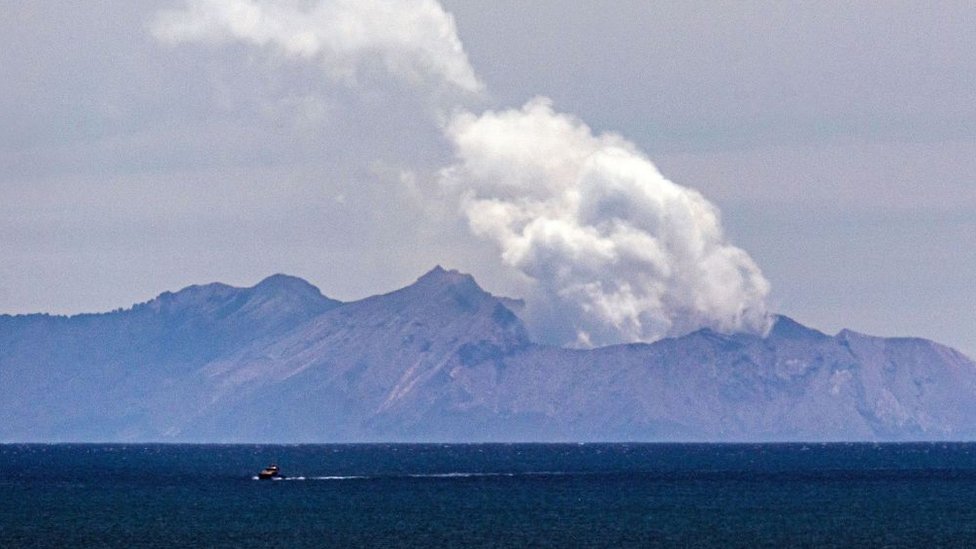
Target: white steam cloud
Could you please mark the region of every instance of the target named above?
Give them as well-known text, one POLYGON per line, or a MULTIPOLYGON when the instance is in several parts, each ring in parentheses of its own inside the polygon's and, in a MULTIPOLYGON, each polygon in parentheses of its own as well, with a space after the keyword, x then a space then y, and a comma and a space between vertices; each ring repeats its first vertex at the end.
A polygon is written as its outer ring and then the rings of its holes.
POLYGON ((434 0, 334 0, 311 3, 307 2, 262 0, 187 0, 184 9, 161 11, 152 23, 152 32, 160 40, 171 43, 190 42, 216 43, 235 40, 258 46, 275 48, 285 55, 320 60, 333 76, 349 80, 354 79, 358 66, 369 58, 377 58, 389 72, 408 81, 450 85, 466 92, 477 92, 483 87, 469 63, 458 36, 453 18, 434 0))
POLYGON ((554 112, 548 99, 536 98, 519 110, 457 115, 445 130, 457 147, 458 163, 442 172, 443 182, 460 190, 462 210, 473 232, 496 243, 504 262, 534 280, 538 291, 531 301, 535 323, 557 341, 573 340, 581 346, 652 340, 706 326, 725 332, 765 330, 768 323, 764 301, 770 287, 747 253, 725 242, 716 208, 697 192, 669 182, 635 146, 615 134, 594 135, 586 125, 574 117, 554 112))
MULTIPOLYGON (((457 108, 442 129, 456 149, 457 163, 440 171, 440 184, 450 191, 473 233, 497 246, 503 264, 527 277, 532 287, 526 314, 534 333, 553 343, 587 346, 654 340, 708 326, 722 332, 764 332, 769 324, 765 301, 770 286, 748 254, 725 241, 717 209, 697 192, 668 181, 633 144, 614 134, 595 135, 579 118, 555 112, 548 98, 535 98, 519 109, 476 114, 457 108)), ((352 81, 360 64, 375 58, 394 77, 424 86, 449 87, 475 94, 482 86, 465 54, 452 18, 435 0, 333 0, 296 3, 261 0, 187 0, 185 9, 160 12, 152 28, 160 40, 214 42, 233 40, 275 49, 289 56, 320 60, 331 74, 352 81)))

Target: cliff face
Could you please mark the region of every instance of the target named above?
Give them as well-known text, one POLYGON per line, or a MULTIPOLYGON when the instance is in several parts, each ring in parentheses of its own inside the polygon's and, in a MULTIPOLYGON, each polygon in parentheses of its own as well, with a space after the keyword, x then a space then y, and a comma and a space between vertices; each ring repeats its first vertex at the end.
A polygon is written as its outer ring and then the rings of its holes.
POLYGON ((412 285, 392 293, 345 304, 326 298, 302 279, 276 275, 249 289, 216 284, 190 287, 123 311, 66 318, 42 315, 0 316, 0 410, 8 420, 0 426, 1 441, 268 441, 291 442, 377 441, 846 440, 968 440, 976 437, 976 363, 955 351, 927 340, 877 338, 846 331, 831 337, 780 316, 768 337, 718 334, 707 330, 650 344, 623 345, 583 351, 535 345, 507 301, 484 292, 470 276, 437 268, 412 285))

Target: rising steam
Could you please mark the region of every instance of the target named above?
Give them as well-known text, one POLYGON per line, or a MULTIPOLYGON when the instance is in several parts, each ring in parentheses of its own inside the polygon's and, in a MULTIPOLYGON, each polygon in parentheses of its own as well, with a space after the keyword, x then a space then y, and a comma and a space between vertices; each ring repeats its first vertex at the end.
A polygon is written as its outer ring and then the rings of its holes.
POLYGON ((469 63, 458 36, 453 18, 434 0, 337 0, 313 2, 289 0, 187 0, 183 9, 159 12, 151 27, 156 38, 168 43, 195 42, 217 43, 235 40, 252 45, 271 48, 285 55, 319 60, 330 74, 344 81, 354 81, 358 66, 368 59, 377 59, 390 74, 415 83, 447 84, 467 92, 477 92, 483 87, 469 63))
MULTIPOLYGON (((503 264, 527 277, 533 288, 525 315, 535 333, 552 342, 582 346, 653 340, 706 326, 724 332, 764 332, 769 322, 764 302, 770 287, 749 255, 725 241, 717 209, 697 192, 668 181, 633 144, 614 134, 595 135, 579 118, 556 112, 547 98, 537 98, 518 109, 473 114, 455 105, 444 105, 444 135, 454 144, 457 162, 441 171, 440 182, 455 198, 473 234, 496 245, 503 264)), ((157 37, 168 42, 237 40, 254 45, 270 47, 286 55, 320 60, 332 75, 351 76, 365 59, 379 59, 387 72, 401 80, 477 93, 482 87, 465 54, 452 18, 435 0, 333 0, 299 4, 251 0, 188 0, 184 9, 160 13, 152 28, 157 37)))
POLYGON ((635 341, 647 341, 705 326, 724 331, 764 331, 767 323, 764 301, 769 285, 747 253, 725 242, 716 208, 696 192, 670 182, 631 143, 613 134, 595 135, 577 118, 554 112, 548 99, 536 98, 519 110, 457 115, 445 130, 457 148, 458 163, 442 172, 444 183, 459 189, 462 210, 473 232, 496 243, 503 262, 535 280, 537 293, 530 302, 535 323, 556 340, 586 346, 635 341))

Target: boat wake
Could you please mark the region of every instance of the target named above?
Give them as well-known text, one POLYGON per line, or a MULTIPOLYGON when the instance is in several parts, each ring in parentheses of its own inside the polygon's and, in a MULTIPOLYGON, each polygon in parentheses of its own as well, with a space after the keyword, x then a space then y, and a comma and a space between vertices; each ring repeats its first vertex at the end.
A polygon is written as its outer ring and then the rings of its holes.
POLYGON ((362 476, 358 476, 354 475, 352 476, 310 476, 308 477, 304 476, 288 477, 282 480, 298 481, 303 480, 348 480, 365 479, 370 477, 362 476))
MULTIPOLYGON (((537 477, 574 475, 579 473, 553 471, 540 471, 538 472, 459 472, 437 473, 409 474, 350 475, 308 476, 298 476, 276 477, 269 480, 282 481, 330 481, 353 480, 400 479, 454 479, 488 477, 537 477)), ((259 476, 253 476, 251 480, 259 480, 259 476)))

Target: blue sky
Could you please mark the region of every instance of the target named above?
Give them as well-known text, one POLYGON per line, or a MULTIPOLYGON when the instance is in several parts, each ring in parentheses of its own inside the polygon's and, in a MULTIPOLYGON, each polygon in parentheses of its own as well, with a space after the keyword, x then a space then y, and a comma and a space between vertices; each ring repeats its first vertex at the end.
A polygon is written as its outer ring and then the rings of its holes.
MULTIPOLYGON (((403 286, 437 263, 470 272, 490 290, 517 295, 525 281, 502 264, 494 242, 475 236, 429 180, 454 161, 452 147, 432 118, 430 83, 409 83, 369 64, 350 83, 313 62, 240 41, 167 44, 151 31, 159 10, 182 8, 184 2, 91 2, 65 5, 4 1, 0 41, 0 313, 103 311, 149 299, 161 291, 214 280, 247 286, 276 271, 303 276, 334 298, 353 299, 403 286)), ((468 110, 516 109, 535 96, 548 96, 557 112, 570 113, 597 133, 615 132, 644 152, 667 179, 699 192, 720 210, 726 239, 750 255, 769 283, 768 308, 827 332, 846 327, 869 334, 926 336, 976 356, 976 58, 976 14, 966 3, 827 3, 459 2, 444 0, 467 58, 485 91, 464 101, 468 110)))

